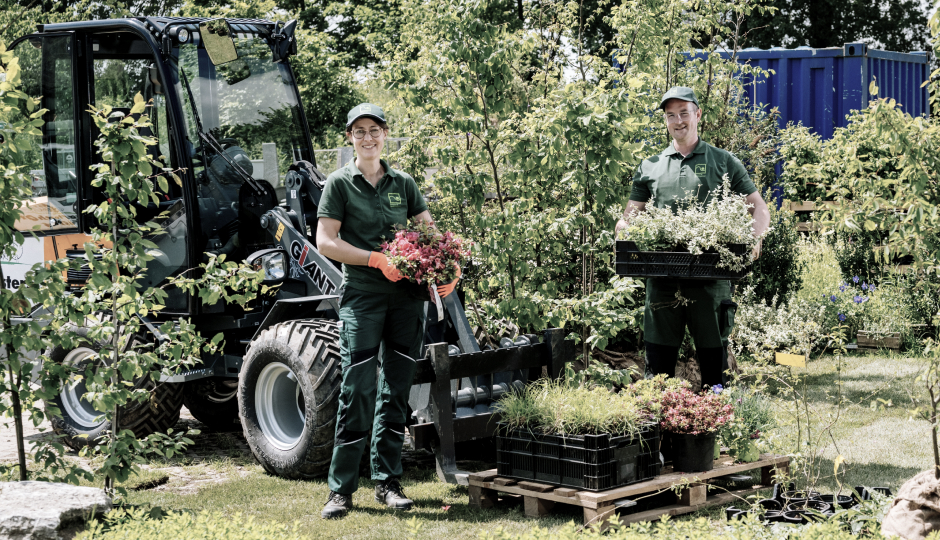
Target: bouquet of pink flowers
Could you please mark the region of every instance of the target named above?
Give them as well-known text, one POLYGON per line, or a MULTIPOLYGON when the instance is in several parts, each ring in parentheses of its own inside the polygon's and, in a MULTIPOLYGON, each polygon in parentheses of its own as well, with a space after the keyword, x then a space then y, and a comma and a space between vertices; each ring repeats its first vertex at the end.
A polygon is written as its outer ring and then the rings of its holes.
POLYGON ((668 391, 662 397, 662 413, 661 428, 665 431, 681 434, 693 435, 714 432, 733 419, 733 408, 726 397, 716 392, 704 392, 700 394, 696 394, 685 388, 668 391))
POLYGON ((391 241, 383 243, 381 247, 390 264, 395 266, 404 277, 414 282, 431 286, 450 283, 458 276, 459 266, 469 258, 471 243, 450 232, 440 232, 433 223, 421 221, 412 224, 411 228, 403 228, 397 231, 391 241))

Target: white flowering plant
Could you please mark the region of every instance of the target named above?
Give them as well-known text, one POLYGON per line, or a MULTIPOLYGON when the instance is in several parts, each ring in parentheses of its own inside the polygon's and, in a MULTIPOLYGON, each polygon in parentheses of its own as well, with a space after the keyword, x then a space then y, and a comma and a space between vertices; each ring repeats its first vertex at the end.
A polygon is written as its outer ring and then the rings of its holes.
POLYGON ((737 357, 747 356, 762 362, 773 363, 775 352, 787 352, 793 354, 807 354, 824 339, 828 328, 825 324, 828 306, 795 297, 786 303, 778 303, 776 296, 769 304, 755 297, 753 286, 749 286, 742 293, 738 302, 739 306, 735 315, 735 324, 731 339, 732 349, 737 357))
POLYGON ((629 218, 630 225, 621 231, 618 240, 629 240, 634 242, 641 251, 666 251, 682 249, 697 255, 706 252, 717 252, 720 256, 719 267, 739 272, 751 262, 751 250, 760 239, 754 235, 754 221, 749 210, 754 206, 746 202, 746 196, 732 191, 729 176, 725 174, 720 189, 704 202, 699 201, 696 193, 688 193, 686 197, 679 201, 676 209, 656 207, 654 198, 650 200, 642 212, 633 211, 629 218), (743 245, 747 249, 736 252, 729 247, 734 244, 743 245))

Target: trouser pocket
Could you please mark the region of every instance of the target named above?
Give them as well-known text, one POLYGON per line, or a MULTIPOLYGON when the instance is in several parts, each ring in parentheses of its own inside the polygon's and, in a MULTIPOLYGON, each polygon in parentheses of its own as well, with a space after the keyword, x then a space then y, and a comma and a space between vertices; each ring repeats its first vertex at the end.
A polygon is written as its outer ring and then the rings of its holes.
POLYGON ((720 336, 723 343, 727 341, 730 335, 734 325, 735 315, 738 306, 732 299, 725 299, 720 302, 718 317, 719 329, 720 336))

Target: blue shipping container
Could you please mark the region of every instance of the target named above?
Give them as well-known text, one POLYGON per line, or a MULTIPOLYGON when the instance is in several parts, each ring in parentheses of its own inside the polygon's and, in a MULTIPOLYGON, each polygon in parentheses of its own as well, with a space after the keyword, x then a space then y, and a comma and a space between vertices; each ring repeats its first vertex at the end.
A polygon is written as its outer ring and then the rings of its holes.
POLYGON ((849 43, 840 48, 818 48, 802 47, 795 49, 776 48, 765 50, 751 48, 739 51, 736 61, 769 70, 773 70, 775 74, 746 81, 747 99, 752 103, 778 108, 780 115, 780 126, 785 127, 788 122, 800 123, 811 128, 825 140, 831 138, 836 127, 846 127, 846 115, 852 110, 867 108, 870 99, 869 85, 874 79, 879 89, 879 97, 893 98, 900 104, 903 110, 913 116, 926 115, 930 113, 928 88, 920 86, 929 79, 930 71, 926 52, 900 53, 869 49, 865 43, 849 43))

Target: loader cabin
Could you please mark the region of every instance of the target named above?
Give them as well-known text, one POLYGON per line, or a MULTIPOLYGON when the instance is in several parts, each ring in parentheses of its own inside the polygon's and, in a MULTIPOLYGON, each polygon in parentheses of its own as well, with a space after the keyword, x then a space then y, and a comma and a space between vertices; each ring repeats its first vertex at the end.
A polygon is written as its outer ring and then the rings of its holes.
MULTIPOLYGON (((175 173, 168 176, 169 191, 160 194, 160 204, 137 209, 141 221, 160 216, 167 233, 153 239, 160 249, 152 251, 144 288, 203 263, 210 253, 225 253, 228 260, 243 260, 251 251, 271 246, 272 240, 259 224, 258 217, 284 197, 275 190, 289 165, 300 159, 315 163, 308 129, 288 59, 296 50, 292 23, 236 19, 136 18, 40 25, 38 32, 18 39, 11 47, 20 59, 22 90, 32 97, 40 96, 45 122, 31 152, 23 152, 21 165, 31 173, 33 201, 18 228, 36 231, 42 237, 46 259, 68 256, 85 257, 82 248, 95 218, 82 212, 103 197, 91 184, 95 173, 88 167, 102 161, 93 144, 99 134, 87 110, 110 105, 115 122, 129 114, 138 93, 144 98, 152 126, 144 133, 157 141, 148 152, 175 173)), ((171 290, 164 313, 186 315, 221 312, 225 306, 205 306, 181 291, 171 290)))

